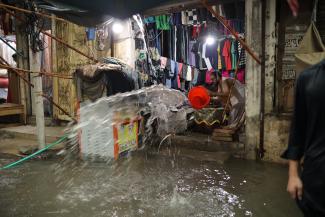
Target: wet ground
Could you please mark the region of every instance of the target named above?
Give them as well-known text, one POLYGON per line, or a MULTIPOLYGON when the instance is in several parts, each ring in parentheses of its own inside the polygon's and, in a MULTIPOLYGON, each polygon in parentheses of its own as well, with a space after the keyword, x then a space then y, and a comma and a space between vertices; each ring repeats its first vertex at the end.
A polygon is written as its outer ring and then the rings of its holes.
MULTIPOLYGON (((0 217, 42 217, 47 216, 70 217, 101 217, 154 216, 179 217, 183 216, 222 217, 234 216, 281 217, 297 217, 301 216, 294 203, 285 192, 287 175, 286 166, 234 159, 228 160, 222 165, 215 162, 205 162, 179 157, 170 157, 155 155, 143 155, 132 157, 112 164, 54 160, 50 161, 31 161, 15 168, 0 172, 0 217)), ((0 159, 1 166, 14 160, 12 159, 0 159)))

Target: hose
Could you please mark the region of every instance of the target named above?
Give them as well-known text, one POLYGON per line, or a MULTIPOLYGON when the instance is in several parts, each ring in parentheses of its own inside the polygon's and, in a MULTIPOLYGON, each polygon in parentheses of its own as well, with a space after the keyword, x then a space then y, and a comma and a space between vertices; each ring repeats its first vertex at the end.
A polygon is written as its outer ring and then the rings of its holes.
POLYGON ((68 135, 65 135, 61 137, 56 141, 47 145, 47 146, 42 149, 41 149, 34 153, 23 158, 19 160, 6 165, 6 166, 1 167, 0 170, 10 169, 11 168, 15 166, 32 158, 38 155, 52 147, 61 143, 65 140, 67 139, 68 135))

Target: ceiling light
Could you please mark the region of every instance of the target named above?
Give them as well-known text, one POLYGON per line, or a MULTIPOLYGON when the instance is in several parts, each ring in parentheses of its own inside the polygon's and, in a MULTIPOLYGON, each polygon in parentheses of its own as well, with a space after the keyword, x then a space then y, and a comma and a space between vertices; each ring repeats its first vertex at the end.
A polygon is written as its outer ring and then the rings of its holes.
POLYGON ((207 45, 211 45, 215 43, 215 38, 211 36, 208 36, 206 39, 206 41, 207 45))
POLYGON ((123 25, 119 22, 114 22, 113 27, 112 25, 112 30, 115 34, 119 34, 122 33, 123 29, 124 29, 123 25))

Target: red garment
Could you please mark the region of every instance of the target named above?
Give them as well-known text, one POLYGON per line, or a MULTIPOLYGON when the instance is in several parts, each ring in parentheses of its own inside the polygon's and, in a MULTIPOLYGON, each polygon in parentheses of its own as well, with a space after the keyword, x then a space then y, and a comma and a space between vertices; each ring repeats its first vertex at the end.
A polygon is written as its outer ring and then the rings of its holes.
POLYGON ((224 46, 222 52, 222 56, 224 57, 226 66, 226 70, 232 70, 231 54, 230 51, 231 44, 229 39, 227 39, 226 41, 225 39, 224 46))
POLYGON ((215 70, 213 69, 211 69, 206 72, 205 83, 210 84, 212 83, 211 77, 211 73, 215 70))
POLYGON ((238 80, 243 84, 245 84, 245 70, 243 69, 239 69, 237 73, 237 80, 238 80))
POLYGON ((201 31, 201 26, 199 25, 195 26, 193 26, 192 31, 192 38, 194 39, 198 38, 201 31))
POLYGON ((181 86, 180 77, 182 73, 183 63, 178 63, 178 67, 177 78, 177 85, 180 90, 181 88, 181 86))

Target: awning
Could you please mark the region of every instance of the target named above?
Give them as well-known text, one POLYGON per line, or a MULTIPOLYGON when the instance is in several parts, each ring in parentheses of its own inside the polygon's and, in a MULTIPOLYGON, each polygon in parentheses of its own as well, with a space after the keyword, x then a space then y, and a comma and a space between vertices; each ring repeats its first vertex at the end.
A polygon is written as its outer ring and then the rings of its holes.
POLYGON ((166 3, 171 2, 170 0, 153 0, 149 1, 145 0, 93 0, 89 1, 81 0, 39 0, 35 2, 39 7, 45 9, 50 12, 58 16, 75 23, 80 25, 87 26, 94 26, 98 24, 102 23, 108 20, 113 17, 121 19, 124 19, 138 13, 141 13, 153 7, 166 3))

